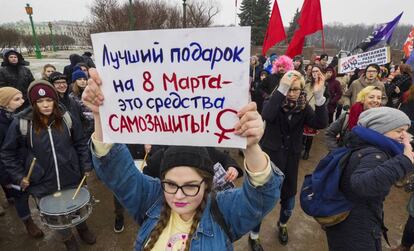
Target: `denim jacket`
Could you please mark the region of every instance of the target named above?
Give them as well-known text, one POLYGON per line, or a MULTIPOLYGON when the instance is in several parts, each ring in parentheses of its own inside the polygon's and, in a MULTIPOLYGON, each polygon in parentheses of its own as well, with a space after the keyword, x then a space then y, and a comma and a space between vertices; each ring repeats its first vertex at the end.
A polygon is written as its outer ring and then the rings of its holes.
MULTIPOLYGON (((141 225, 135 244, 135 250, 142 250, 151 232, 156 225, 163 205, 164 197, 159 178, 155 179, 141 173, 137 168, 126 146, 119 144, 114 144, 108 154, 99 158, 93 154, 93 163, 98 176, 115 194, 118 199, 134 218, 137 223, 141 225)), ((216 197, 218 206, 230 230, 232 240, 237 240, 261 222, 265 215, 271 211, 279 198, 283 175, 277 168, 273 166, 271 176, 263 186, 254 187, 247 178, 241 188, 232 189, 217 193, 216 197)), ((210 197, 196 231, 192 238, 190 250, 234 250, 231 241, 219 224, 215 222, 210 211, 210 197)))

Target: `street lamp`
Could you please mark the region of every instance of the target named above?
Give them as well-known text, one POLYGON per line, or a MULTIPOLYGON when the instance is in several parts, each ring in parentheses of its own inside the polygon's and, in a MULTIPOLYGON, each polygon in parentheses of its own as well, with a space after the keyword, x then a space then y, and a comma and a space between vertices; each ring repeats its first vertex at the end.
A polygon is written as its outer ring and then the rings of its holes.
POLYGON ((39 43, 36 35, 33 21, 32 16, 33 12, 33 8, 27 3, 25 8, 26 12, 29 16, 29 17, 31 24, 32 29, 33 37, 35 44, 35 51, 36 57, 37 59, 41 59, 42 57, 39 46, 39 43))
POLYGON ((129 22, 130 30, 134 30, 134 26, 135 20, 133 16, 133 9, 132 0, 129 0, 129 7, 128 11, 129 17, 129 22))
POLYGON ((50 32, 52 43, 53 50, 54 52, 58 51, 56 49, 55 42, 52 29, 52 23, 50 22, 48 22, 48 27, 49 25, 50 32))
POLYGON ((183 0, 183 28, 186 28, 186 0, 183 0))

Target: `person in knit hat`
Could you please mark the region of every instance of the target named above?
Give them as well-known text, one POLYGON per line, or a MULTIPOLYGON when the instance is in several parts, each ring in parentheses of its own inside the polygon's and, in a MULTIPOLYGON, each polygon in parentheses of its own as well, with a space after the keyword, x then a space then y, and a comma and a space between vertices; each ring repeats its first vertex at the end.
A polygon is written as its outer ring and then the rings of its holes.
MULTIPOLYGON (((18 89, 11 87, 2 87, 0 90, 0 148, 6 135, 10 124, 13 119, 14 112, 23 105, 24 101, 22 93, 18 89)), ((10 188, 9 187, 10 179, 4 169, 0 161, 0 183, 7 199, 10 202, 18 200, 20 197, 18 192, 10 188)), ((17 212, 20 217, 25 223, 27 222, 26 227, 29 225, 29 221, 24 221, 28 216, 26 212, 30 212, 27 200, 26 199, 26 203, 15 203, 16 208, 17 212), (17 205, 24 205, 24 209, 17 205)), ((5 214, 4 208, 0 204, 0 216, 5 214)))
POLYGON ((386 239, 386 228, 384 222, 383 203, 392 186, 406 175, 414 171, 414 161, 413 150, 410 142, 411 138, 407 131, 412 121, 402 112, 396 109, 387 107, 379 107, 366 110, 360 114, 357 126, 352 129, 346 147, 354 149, 344 167, 341 179, 340 190, 353 205, 348 217, 339 224, 326 228, 329 250, 361 250, 374 251, 381 250, 381 234, 386 239))
POLYGON ((0 107, 8 109, 10 108, 13 109, 9 111, 13 112, 18 108, 14 107, 9 107, 11 101, 15 98, 17 98, 16 95, 20 94, 18 100, 19 101, 23 100, 23 102, 24 102, 21 91, 15 88, 11 87, 4 87, 0 88, 0 107))
POLYGON ((87 83, 87 76, 84 71, 83 71, 79 69, 75 71, 74 71, 72 75, 72 83, 73 85, 72 90, 73 92, 76 87, 79 91, 79 89, 83 89, 86 87, 87 83))
MULTIPOLYGON (((24 224, 29 235, 35 238, 40 238, 44 235, 41 229, 36 225, 32 219, 28 200, 30 195, 26 192, 19 191, 9 187, 13 182, 13 178, 5 169, 5 168, 0 160, 0 182, 4 191, 8 201, 14 201, 14 206, 19 217, 24 224)), ((2 146, 6 136, 16 110, 23 105, 24 101, 22 93, 18 89, 11 87, 2 87, 0 90, 0 146, 2 146)))
MULTIPOLYGON (((378 133, 385 134, 396 129, 403 127, 407 127, 406 130, 410 127, 411 121, 407 115, 403 112, 397 109, 392 108, 388 107, 379 107, 364 111, 360 116, 358 121, 358 125, 377 131, 378 133)), ((394 138, 402 143, 402 138, 394 138)))
POLYGON ((29 101, 32 105, 36 104, 39 99, 44 99, 49 98, 57 102, 59 98, 58 97, 58 93, 56 89, 48 82, 44 80, 38 80, 33 82, 32 82, 28 89, 28 97, 29 101))
POLYGON ((94 123, 92 111, 82 102, 81 97, 84 90, 87 85, 87 77, 83 70, 77 69, 79 70, 74 71, 72 75, 72 81, 73 79, 72 87, 72 91, 69 95, 69 97, 73 102, 71 103, 76 103, 78 108, 79 106, 80 108, 80 112, 81 112, 80 116, 84 119, 82 119, 83 130, 85 134, 85 137, 90 138, 91 135, 94 129, 94 123))
MULTIPOLYGON (((44 197, 60 190, 73 189, 78 186, 84 175, 90 172, 92 167, 86 139, 83 134, 81 122, 66 111, 64 107, 59 105, 59 94, 52 84, 44 80, 35 80, 29 85, 27 95, 31 106, 19 113, 11 123, 7 134, 4 140, 0 154, 0 158, 4 167, 9 174, 14 184, 19 184, 22 189, 28 191, 38 202, 44 197), (26 178, 32 158, 36 159, 31 178, 26 178), (22 124, 26 124, 26 133, 22 129, 22 124)), ((56 231, 69 250, 80 250, 71 229, 68 228, 56 231)), ((96 242, 96 237, 89 229, 85 221, 76 226, 80 238, 86 243, 91 245, 96 242)))
MULTIPOLYGON (((70 87, 69 84, 71 84, 67 82, 67 77, 66 75, 56 71, 51 74, 49 78, 49 82, 53 85, 57 92, 59 97, 59 104, 64 106, 71 114, 76 119, 80 121, 84 121, 84 119, 82 115, 82 109, 81 105, 71 98, 69 96, 70 91, 71 93, 72 84, 70 87)), ((71 79, 71 75, 69 78, 71 79)))
MULTIPOLYGON (((3 61, 0 68, 0 87, 7 87, 5 86, 13 87, 21 91, 25 100, 26 100, 26 95, 28 86, 34 79, 33 75, 29 68, 25 67, 30 64, 26 61, 25 61, 22 55, 18 52, 14 50, 9 50, 4 53, 3 57, 3 61)), ((21 108, 25 108, 25 107, 29 106, 29 102, 25 102, 21 108)))

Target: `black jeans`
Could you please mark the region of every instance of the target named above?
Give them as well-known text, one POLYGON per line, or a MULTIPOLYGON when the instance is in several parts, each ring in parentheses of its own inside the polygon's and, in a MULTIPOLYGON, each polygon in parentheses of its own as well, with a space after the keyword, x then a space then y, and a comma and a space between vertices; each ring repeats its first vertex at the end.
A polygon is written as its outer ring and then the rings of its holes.
POLYGON ((29 196, 28 192, 24 192, 20 191, 10 188, 3 187, 5 193, 7 198, 14 198, 14 205, 16 209, 18 215, 21 220, 23 221, 31 217, 31 213, 28 200, 29 200, 29 196))
POLYGON ((403 234, 401 242, 401 244, 405 247, 411 248, 411 247, 414 243, 414 218, 410 216, 409 216, 406 223, 403 234))
POLYGON ((114 203, 115 211, 116 216, 123 216, 123 214, 125 210, 121 203, 117 200, 117 199, 113 194, 113 199, 114 203))

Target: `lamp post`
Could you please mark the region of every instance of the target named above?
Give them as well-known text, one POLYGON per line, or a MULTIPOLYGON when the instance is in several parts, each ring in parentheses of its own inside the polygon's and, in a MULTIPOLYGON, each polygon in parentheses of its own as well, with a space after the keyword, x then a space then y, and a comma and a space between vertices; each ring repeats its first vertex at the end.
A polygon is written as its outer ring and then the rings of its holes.
POLYGON ((36 57, 37 59, 41 59, 42 57, 39 46, 38 40, 36 35, 33 21, 32 16, 33 12, 33 8, 27 3, 25 8, 26 12, 29 16, 29 17, 31 24, 32 29, 33 37, 35 44, 35 51, 36 57))
POLYGON ((48 27, 49 25, 50 32, 52 43, 52 47, 54 52, 58 51, 56 49, 55 42, 52 29, 52 23, 50 22, 48 22, 48 27))
POLYGON ((134 30, 134 26, 135 20, 133 16, 133 9, 132 0, 129 0, 129 7, 128 11, 129 17, 129 22, 130 30, 134 30))
POLYGON ((186 28, 186 0, 183 0, 183 28, 186 28))

